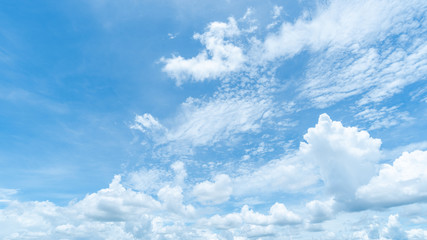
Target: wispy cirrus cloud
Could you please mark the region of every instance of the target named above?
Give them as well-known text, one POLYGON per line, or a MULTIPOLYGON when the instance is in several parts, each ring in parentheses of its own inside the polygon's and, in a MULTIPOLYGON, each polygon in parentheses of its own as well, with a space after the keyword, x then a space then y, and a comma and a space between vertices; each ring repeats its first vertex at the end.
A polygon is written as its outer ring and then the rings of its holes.
POLYGON ((414 119, 410 117, 408 112, 404 111, 402 112, 398 111, 398 106, 394 106, 392 107, 383 107, 379 109, 373 108, 367 108, 360 112, 355 115, 355 117, 361 120, 370 124, 369 130, 373 130, 381 128, 388 128, 396 125, 400 123, 407 123, 413 121, 414 119))

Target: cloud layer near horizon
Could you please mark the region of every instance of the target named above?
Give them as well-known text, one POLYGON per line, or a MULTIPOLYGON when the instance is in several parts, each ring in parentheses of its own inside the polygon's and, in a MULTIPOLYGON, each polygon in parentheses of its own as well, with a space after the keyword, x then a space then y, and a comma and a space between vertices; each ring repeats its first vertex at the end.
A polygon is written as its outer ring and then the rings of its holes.
MULTIPOLYGON (((307 130, 298 152, 279 160, 270 161, 259 169, 249 173, 230 177, 224 173, 214 177, 212 182, 207 180, 192 184, 189 180, 183 162, 175 162, 168 171, 172 177, 171 181, 162 183, 155 193, 141 191, 136 187, 124 187, 120 175, 115 176, 108 188, 87 195, 84 199, 70 202, 67 206, 58 206, 48 201, 42 202, 27 202, 11 201, 6 208, 0 210, 0 221, 2 226, 1 235, 6 239, 42 238, 47 239, 70 238, 115 239, 137 239, 141 238, 160 239, 174 239, 178 238, 191 239, 226 239, 230 234, 241 239, 266 236, 275 237, 284 236, 291 226, 295 229, 307 229, 312 224, 316 224, 333 219, 336 214, 346 212, 359 202, 365 204, 364 209, 412 204, 425 201, 426 171, 427 151, 404 152, 392 165, 384 164, 377 172, 374 166, 379 166, 381 141, 370 137, 368 133, 353 127, 345 127, 339 122, 332 121, 327 114, 321 114, 316 126, 307 130), (305 206, 292 204, 292 208, 287 207, 286 202, 280 203, 265 199, 266 203, 270 202, 270 210, 265 213, 254 211, 240 195, 259 197, 259 193, 273 192, 297 195, 299 191, 319 185, 319 179, 321 186, 327 187, 325 193, 329 200, 307 199, 305 206), (215 214, 217 208, 208 206, 229 202, 242 210, 222 215, 215 214), (307 182, 300 182, 305 177, 300 174, 315 177, 307 182), (395 189, 402 189, 401 195, 394 192, 395 189)), ((401 234, 411 236, 424 233, 415 229, 409 230, 407 235, 402 229, 401 234)), ((154 176, 143 183, 149 185, 158 179, 154 176)))

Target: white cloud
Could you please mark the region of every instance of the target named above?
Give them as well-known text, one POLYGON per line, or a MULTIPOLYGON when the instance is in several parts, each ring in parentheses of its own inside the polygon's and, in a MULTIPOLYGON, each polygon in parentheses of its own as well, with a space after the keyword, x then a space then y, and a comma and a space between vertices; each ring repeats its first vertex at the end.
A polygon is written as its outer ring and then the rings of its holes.
POLYGON ((204 225, 212 226, 218 229, 226 230, 230 229, 234 229, 238 232, 241 231, 249 236, 260 235, 255 233, 262 232, 264 234, 267 229, 268 235, 274 234, 274 226, 283 226, 300 224, 302 221, 301 217, 293 212, 287 209, 285 205, 280 203, 276 203, 270 207, 268 216, 258 212, 255 212, 246 205, 242 207, 240 213, 231 213, 224 216, 215 215, 208 219, 204 219, 200 222, 204 225))
POLYGON ((184 105, 182 122, 185 122, 179 128, 172 130, 168 136, 169 140, 177 140, 192 141, 193 145, 206 145, 224 138, 228 138, 230 134, 249 131, 255 131, 260 127, 259 122, 262 118, 266 110, 269 103, 265 101, 255 102, 259 99, 220 99, 210 102, 201 104, 196 104, 190 101, 184 105))
POLYGON ((249 224, 265 226, 270 225, 282 225, 297 224, 301 222, 301 217, 296 214, 286 208, 286 206, 280 203, 276 203, 270 208, 269 215, 265 215, 254 211, 250 209, 247 205, 243 206, 241 213, 242 218, 244 222, 249 224))
POLYGON ((234 195, 246 195, 254 192, 296 192, 315 184, 321 178, 329 191, 337 201, 349 203, 354 200, 354 193, 358 187, 367 183, 375 175, 377 162, 381 159, 381 140, 370 137, 369 133, 365 131, 361 131, 354 127, 345 127, 339 122, 331 120, 327 114, 321 114, 318 122, 314 128, 310 128, 304 136, 305 142, 301 142, 299 151, 294 155, 289 156, 279 160, 273 160, 256 170, 236 177, 233 180, 234 195))
POLYGON ((146 113, 142 115, 143 116, 137 115, 135 118, 134 124, 130 126, 132 130, 133 129, 136 129, 141 131, 145 133, 147 132, 158 131, 162 131, 166 129, 159 123, 157 119, 156 119, 150 114, 146 113))
MULTIPOLYGON (((317 230, 320 235, 346 221, 336 219, 337 204, 344 202, 343 198, 347 196, 351 203, 355 189, 368 177, 360 174, 371 170, 379 156, 380 141, 370 137, 368 133, 351 127, 345 127, 339 122, 332 121, 326 114, 322 114, 317 125, 309 129, 298 152, 293 155, 269 162, 265 165, 233 178, 224 174, 215 176, 212 181, 205 181, 193 186, 185 186, 184 180, 188 177, 184 163, 179 161, 171 164, 171 171, 156 170, 151 171, 143 170, 139 174, 150 174, 154 177, 139 181, 140 184, 155 184, 158 174, 167 176, 152 189, 159 189, 156 197, 121 185, 121 176, 115 176, 109 187, 88 195, 80 201, 74 201, 63 207, 47 202, 23 202, 11 201, 5 209, 0 209, 0 224, 6 228, 0 228, 0 237, 6 239, 42 238, 47 239, 73 239, 90 237, 96 239, 217 239, 269 237, 273 239, 280 239, 284 236, 297 236, 301 238, 308 238, 317 234, 306 230, 317 230), (277 192, 309 194, 305 188, 317 182, 316 164, 320 167, 321 176, 332 195, 343 197, 324 201, 314 200, 308 202, 305 206, 298 206, 295 212, 288 209, 284 204, 278 203, 273 204, 267 214, 255 211, 247 205, 243 206, 239 212, 230 212, 225 208, 223 217, 217 214, 209 217, 216 209, 211 206, 195 210, 192 204, 194 199, 189 194, 196 195, 199 201, 210 203, 220 203, 228 200, 232 193, 236 195, 236 205, 240 203, 238 197, 244 195, 258 195, 264 202, 269 200, 261 195, 267 192, 277 192), (301 223, 316 224, 310 229, 301 223)), ((404 191, 411 183, 416 183, 409 192, 423 193, 426 152, 416 151, 404 154, 392 166, 382 167, 380 174, 358 190, 369 187, 370 191, 375 191, 383 198, 393 201, 392 190, 395 196, 396 189, 404 191), (392 172, 392 181, 385 177, 384 169, 392 172), (388 188, 375 183, 387 180, 388 188), (381 196, 381 191, 389 193, 381 196)), ((408 239, 420 239, 423 233, 420 229, 406 230, 398 224, 397 216, 392 215, 384 228, 380 229, 378 224, 361 229, 352 235, 355 239, 393 239, 397 236, 408 235, 408 239)), ((352 236, 339 233, 335 238, 352 236)), ((341 212, 350 218, 355 213, 341 212)), ((371 197, 376 198, 375 194, 364 192, 371 197)), ((362 201, 372 201, 363 197, 362 201)), ((138 172, 133 172, 134 178, 138 172)), ((139 189, 146 189, 143 185, 139 189)), ((375 203, 371 206, 379 206, 375 203)))
POLYGON ((184 149, 187 147, 208 146, 225 139, 230 139, 232 135, 247 132, 256 132, 261 128, 262 120, 271 117, 269 110, 272 105, 270 100, 257 97, 241 97, 219 96, 206 102, 201 102, 200 100, 190 98, 183 104, 179 114, 175 120, 176 124, 167 131, 166 138, 158 138, 159 143, 169 143, 179 145, 173 149, 184 149))
POLYGON ((396 159, 401 156, 402 153, 405 152, 412 152, 417 150, 426 151, 427 151, 427 141, 423 141, 419 142, 415 142, 404 146, 400 146, 389 150, 383 150, 383 159, 396 159))
POLYGON ((276 6, 278 5, 274 6, 273 11, 273 19, 276 19, 280 16, 283 9, 283 7, 281 6, 276 6))
POLYGON ((395 240, 393 239, 399 240, 403 240, 407 239, 406 233, 402 230, 401 225, 398 220, 398 216, 396 213, 395 215, 391 215, 389 216, 387 226, 383 228, 382 233, 382 237, 385 237, 385 239, 390 239, 395 240))
POLYGON ((321 176, 329 192, 335 196, 335 200, 339 202, 351 202, 354 197, 354 193, 358 187, 367 183, 375 173, 375 164, 380 158, 380 149, 381 141, 370 137, 369 133, 365 131, 360 131, 354 127, 344 127, 340 122, 332 121, 327 114, 321 114, 318 122, 314 128, 310 128, 304 136, 305 142, 300 143, 300 152, 304 158, 312 160, 318 165, 321 176))
POLYGON ((387 128, 403 123, 410 121, 415 119, 409 117, 409 112, 399 112, 397 106, 392 107, 383 107, 380 109, 371 108, 367 108, 360 112, 355 115, 357 118, 370 123, 369 130, 373 130, 381 128, 387 128))
POLYGON ((272 237, 276 235, 277 230, 271 225, 266 226, 252 225, 247 225, 243 228, 243 232, 244 231, 246 236, 250 239, 258 239, 266 237, 272 237))
POLYGON ((161 169, 152 168, 148 169, 142 168, 140 169, 126 174, 125 179, 125 184, 130 186, 134 189, 140 191, 153 193, 151 192, 157 192, 168 178, 170 174, 169 172, 161 169))
POLYGON ((229 200, 230 196, 232 192, 231 180, 229 176, 224 174, 221 174, 214 177, 214 182, 206 181, 196 184, 193 190, 193 196, 194 194, 199 201, 205 204, 219 204, 229 200))
POLYGON ((359 199, 373 206, 387 207, 427 200, 427 151, 415 151, 410 153, 404 152, 401 157, 400 157, 394 161, 393 165, 386 164, 382 165, 378 175, 372 178, 369 183, 361 187, 357 190, 356 195, 359 199))
POLYGON ((147 213, 160 208, 160 203, 149 196, 143 193, 136 192, 130 189, 125 188, 120 184, 121 177, 117 174, 107 189, 103 189, 95 193, 88 195, 82 200, 76 203, 74 207, 85 216, 92 219, 102 221, 123 221, 129 218, 131 218, 143 213, 147 213))
POLYGON ((211 218, 207 220, 207 224, 214 227, 218 229, 227 229, 236 228, 241 226, 243 222, 240 213, 231 213, 224 216, 216 215, 212 216, 211 218))
POLYGON ((383 38, 391 28, 404 25, 408 20, 412 23, 411 18, 419 9, 414 9, 414 5, 420 8, 426 7, 424 1, 408 1, 406 2, 398 1, 331 1, 330 5, 319 8, 318 12, 310 19, 299 18, 294 24, 286 22, 282 24, 279 33, 268 36, 265 41, 265 59, 273 59, 279 57, 290 57, 305 49, 309 49, 315 51, 321 50, 327 47, 347 47, 355 43, 371 42, 383 38))
POLYGON ((179 186, 172 187, 168 186, 165 186, 159 190, 158 194, 157 194, 159 198, 163 203, 162 204, 165 209, 174 213, 190 217, 194 216, 195 212, 195 208, 191 205, 183 205, 183 199, 184 197, 182 193, 182 188, 179 186))
POLYGON ((280 203, 275 203, 270 209, 270 214, 271 216, 270 223, 276 225, 280 225, 297 224, 301 222, 301 217, 296 214, 293 212, 287 209, 285 205, 280 203))
POLYGON ((184 185, 184 181, 187 176, 187 174, 184 163, 181 161, 177 161, 171 165, 171 167, 173 170, 175 174, 175 184, 179 186, 183 186, 184 185))
POLYGON ((326 220, 328 220, 332 218, 335 211, 334 209, 335 201, 332 199, 328 199, 330 200, 324 201, 314 200, 309 202, 306 204, 306 208, 308 209, 311 219, 310 219, 312 223, 317 223, 322 222, 326 220))
POLYGON ((427 230, 419 229, 413 229, 406 231, 409 240, 422 240, 427 239, 427 230))
MULTIPOLYGON (((326 107, 351 96, 364 94, 358 101, 359 106, 374 102, 379 102, 400 92, 404 87, 422 79, 427 71, 426 64, 427 45, 425 41, 424 16, 427 5, 423 0, 405 1, 342 1, 338 0, 319 7, 310 17, 302 16, 294 22, 284 22, 277 33, 270 33, 264 40, 242 34, 249 34, 239 29, 235 20, 231 17, 228 22, 214 22, 209 25, 205 33, 194 35, 206 48, 195 57, 186 60, 182 56, 161 59, 165 64, 163 70, 176 79, 178 85, 190 78, 197 81, 228 76, 232 73, 240 72, 249 75, 259 71, 265 72, 264 66, 269 63, 277 64, 280 58, 290 58, 303 51, 308 50, 315 55, 309 66, 305 80, 300 89, 300 97, 309 99, 319 107, 326 107), (241 41, 237 36, 245 37, 247 41, 241 41)), ((276 5, 273 11, 273 18, 278 19, 281 8, 276 5)), ((277 21, 266 28, 271 29, 277 21)))
POLYGON ((41 202, 22 202, 14 201, 10 203, 8 207, 4 209, 0 209, 0 237, 3 239, 67 239, 86 238, 90 236, 93 239, 135 239, 139 232, 146 233, 150 227, 149 215, 161 209, 161 204, 148 195, 125 188, 120 184, 120 176, 117 175, 108 188, 99 190, 98 192, 87 195, 84 199, 76 202, 70 202, 67 206, 61 207, 47 201, 41 202), (126 229, 130 227, 133 230, 126 229))
POLYGON ((191 79, 197 81, 202 81, 209 78, 216 78, 221 77, 225 74, 239 70, 242 66, 246 59, 241 48, 226 40, 240 35, 240 31, 234 18, 229 18, 228 23, 220 22, 214 22, 210 23, 205 33, 201 34, 195 34, 194 39, 199 40, 205 46, 206 50, 204 50, 195 57, 188 59, 186 59, 180 56, 175 56, 171 58, 162 58, 161 61, 165 63, 163 70, 165 72, 171 77, 176 79, 177 85, 181 85, 183 82, 191 79))
POLYGON ((363 105, 374 102, 379 102, 400 92, 406 86, 417 81, 422 80, 427 71, 427 64, 426 60, 427 48, 427 44, 419 37, 413 37, 417 39, 405 44, 410 44, 411 46, 405 49, 389 44, 383 44, 380 49, 372 47, 362 47, 357 44, 348 49, 331 51, 312 60, 311 64, 306 77, 306 82, 301 89, 301 96, 310 99, 319 107, 325 107, 352 96, 363 94, 358 101, 358 105, 363 105))
POLYGON ((15 195, 18 191, 16 189, 12 189, 0 188, 0 203, 3 202, 7 202, 11 201, 10 198, 11 196, 15 195))
POLYGON ((239 196, 244 195, 249 195, 262 193, 281 192, 296 192, 314 184, 319 180, 318 175, 313 170, 313 165, 296 157, 292 157, 279 160, 273 160, 264 165, 259 167, 258 169, 234 178, 233 183, 234 194, 239 196))

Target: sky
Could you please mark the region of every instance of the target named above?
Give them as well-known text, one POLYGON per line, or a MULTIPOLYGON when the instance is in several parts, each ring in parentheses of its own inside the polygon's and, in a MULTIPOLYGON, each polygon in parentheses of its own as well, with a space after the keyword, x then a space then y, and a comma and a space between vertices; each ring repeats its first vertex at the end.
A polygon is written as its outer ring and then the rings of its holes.
POLYGON ((0 239, 183 239, 232 240, 308 239, 415 240, 427 239, 427 2, 422 0, 297 0, 293 1, 213 0, 200 1, 190 0, 100 0, 0 1, 0 239))

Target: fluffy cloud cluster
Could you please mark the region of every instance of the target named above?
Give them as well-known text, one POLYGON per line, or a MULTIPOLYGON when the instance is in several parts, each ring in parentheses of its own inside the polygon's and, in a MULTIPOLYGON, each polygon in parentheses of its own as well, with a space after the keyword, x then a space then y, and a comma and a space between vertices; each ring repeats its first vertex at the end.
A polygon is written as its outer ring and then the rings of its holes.
POLYGON ((234 18, 229 18, 228 23, 218 22, 214 22, 210 23, 205 33, 201 34, 195 34, 194 39, 198 40, 207 48, 195 57, 189 59, 185 59, 179 55, 172 58, 162 58, 161 61, 165 63, 163 70, 168 73, 171 77, 177 79, 177 85, 190 78, 196 81, 202 81, 209 78, 216 78, 228 73, 239 70, 242 66, 245 59, 242 49, 232 43, 228 40, 240 35, 240 31, 234 18))
MULTIPOLYGON (((321 224, 334 222, 337 213, 348 210, 354 210, 353 206, 363 203, 364 208, 386 207, 421 202, 426 199, 427 152, 419 151, 404 154, 391 165, 383 164, 377 175, 375 167, 379 158, 381 141, 370 137, 368 133, 353 127, 344 127, 340 122, 332 121, 327 114, 321 114, 316 126, 307 130, 298 152, 287 158, 271 161, 258 169, 232 177, 225 174, 218 174, 210 181, 206 180, 189 186, 188 175, 184 163, 179 161, 171 164, 171 171, 159 170, 134 172, 128 175, 126 184, 135 188, 127 188, 121 182, 121 176, 115 176, 109 187, 88 195, 81 200, 71 202, 66 206, 58 206, 50 202, 25 202, 11 201, 6 208, 0 210, 0 224, 5 227, 0 230, 0 236, 4 239, 21 239, 32 238, 55 239, 77 239, 89 236, 93 239, 227 239, 267 238, 276 239, 289 235, 290 228, 296 231, 308 231, 303 234, 294 232, 292 234, 305 238, 315 235, 305 235, 313 231, 323 231, 321 224), (265 202, 258 206, 267 206, 269 198, 262 198, 262 194, 295 194, 303 192, 313 187, 310 191, 318 192, 319 178, 323 181, 330 198, 324 201, 307 198, 305 206, 293 204, 294 212, 281 203, 272 204, 267 214, 255 211, 248 206, 242 196, 256 197, 265 202), (219 209, 214 206, 229 201, 233 204, 242 205, 240 212, 227 211, 222 215, 216 213, 219 209), (159 174, 170 176, 170 180, 157 182, 158 186, 151 188, 138 187, 138 183, 150 185, 154 184, 159 174), (138 173, 153 176, 151 180, 137 177, 138 173)), ((354 239, 377 239, 381 236, 385 239, 422 239, 426 232, 421 228, 405 229, 397 222, 397 215, 391 215, 386 226, 382 230, 375 225, 373 229, 362 230, 352 233, 354 239)), ((331 232, 330 236, 338 236, 331 232)))
POLYGON ((367 183, 375 175, 376 165, 381 155, 380 151, 381 141, 370 137, 369 133, 365 131, 360 131, 356 128, 352 127, 345 127, 339 122, 332 121, 327 114, 320 115, 318 123, 315 128, 310 128, 304 136, 306 143, 302 142, 300 146, 300 151, 304 158, 308 158, 314 161, 319 167, 320 174, 329 192, 334 195, 336 200, 340 202, 349 202, 353 200, 354 193, 358 187, 367 183))
POLYGON ((302 218, 293 212, 287 209, 285 205, 280 203, 276 203, 269 209, 269 215, 265 215, 254 211, 250 209, 248 205, 243 206, 240 213, 231 213, 224 216, 215 215, 207 220, 208 221, 204 220, 205 224, 207 224, 219 229, 227 229, 240 227, 242 224, 246 224, 260 226, 279 225, 277 226, 292 225, 301 223, 302 218))
POLYGON ((229 176, 224 174, 220 174, 222 175, 218 175, 214 178, 214 182, 206 181, 200 183, 195 186, 193 190, 193 194, 197 197, 198 201, 205 203, 209 203, 218 204, 227 201, 230 197, 232 190, 231 180, 229 176))
POLYGON ((383 164, 378 175, 372 178, 369 183, 359 188, 356 193, 356 196, 366 202, 375 206, 385 207, 413 203, 419 201, 427 201, 427 151, 415 151, 410 153, 406 152, 402 154, 402 156, 395 160, 393 164, 383 164))

